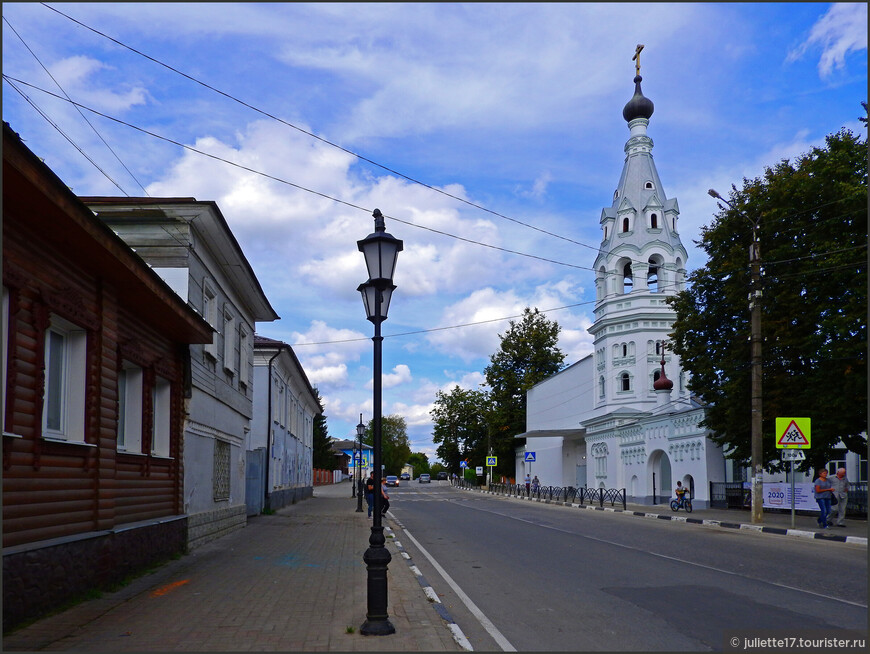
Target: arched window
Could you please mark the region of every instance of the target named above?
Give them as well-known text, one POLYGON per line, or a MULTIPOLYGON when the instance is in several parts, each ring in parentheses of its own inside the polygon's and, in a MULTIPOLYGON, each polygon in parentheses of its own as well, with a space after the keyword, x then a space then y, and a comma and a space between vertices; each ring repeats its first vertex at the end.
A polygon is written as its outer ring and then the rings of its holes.
POLYGON ((657 214, 653 213, 650 217, 651 224, 651 228, 655 229, 658 228, 657 221, 657 214))
POLYGON ((627 344, 623 343, 622 346, 622 356, 625 357, 628 355, 628 351, 627 344))
POLYGON ((623 292, 627 294, 631 292, 633 288, 633 283, 631 266, 630 262, 624 265, 623 274, 623 292))
POLYGON ((628 218, 624 218, 622 224, 622 229, 623 233, 627 233, 629 230, 629 220, 628 218))
POLYGON ((627 372, 623 372, 620 376, 620 385, 622 391, 631 391, 630 382, 630 377, 627 372))
POLYGON ((650 292, 656 292, 659 290, 658 283, 658 265, 653 259, 649 259, 649 264, 647 284, 650 292))
POLYGON ((603 376, 599 378, 599 394, 601 398, 604 398, 605 394, 605 380, 603 376))
POLYGON ((645 188, 648 189, 653 189, 654 187, 651 181, 647 181, 645 184, 645 188))
POLYGON ((660 356, 661 352, 661 342, 656 340, 655 345, 655 354, 660 356))
POLYGON ((661 374, 661 372, 659 371, 655 371, 653 375, 653 384, 660 378, 661 374))
POLYGON ((604 230, 604 238, 606 241, 607 237, 607 228, 605 225, 604 230))

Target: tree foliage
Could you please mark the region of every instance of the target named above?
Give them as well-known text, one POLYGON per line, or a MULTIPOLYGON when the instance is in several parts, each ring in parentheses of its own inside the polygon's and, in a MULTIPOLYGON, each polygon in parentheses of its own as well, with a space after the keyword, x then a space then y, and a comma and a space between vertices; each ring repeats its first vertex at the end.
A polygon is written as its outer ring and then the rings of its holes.
POLYGON ((792 163, 785 159, 754 180, 744 179, 742 188, 733 187, 727 203, 703 231, 699 244, 709 256, 708 264, 689 275, 690 288, 669 300, 677 315, 672 336, 674 350, 691 376, 689 388, 710 403, 704 424, 712 430, 714 440, 724 445, 728 457, 746 463, 751 453, 751 387, 750 314, 747 296, 750 290, 749 249, 752 238, 752 221, 759 224, 763 271, 762 282, 762 399, 764 459, 768 470, 776 469, 775 417, 811 417, 813 442, 804 467, 823 465, 840 439, 853 451, 866 453, 867 403, 867 143, 846 129, 827 137, 825 147, 815 148, 792 163))
POLYGON ((407 463, 413 466, 414 474, 416 476, 423 473, 430 473, 430 465, 427 454, 420 452, 416 453, 411 453, 408 459, 407 463))
MULTIPOLYGON (((382 417, 381 430, 381 463, 385 466, 383 475, 399 475, 403 466, 408 463, 411 455, 406 422, 403 416, 394 414, 382 417)), ((367 424, 363 442, 373 447, 373 419, 367 424)))
POLYGON ((488 417, 493 455, 498 457, 497 473, 510 476, 515 473, 514 450, 523 443, 513 437, 525 431, 526 405, 526 392, 533 386, 561 370, 565 356, 558 347, 559 324, 551 321, 537 310, 526 307, 521 322, 510 321, 509 329, 501 337, 500 349, 490 357, 490 365, 485 368, 484 373, 490 392, 491 411, 488 417))
POLYGON ((336 458, 334 453, 331 449, 331 440, 328 434, 328 428, 324 411, 322 399, 316 386, 314 392, 320 411, 313 421, 313 467, 318 469, 333 470, 337 468, 339 463, 336 458))
POLYGON ((438 390, 434 406, 430 413, 434 424, 432 439, 437 446, 436 453, 448 471, 459 473, 461 460, 468 458, 477 465, 482 465, 488 450, 487 436, 488 432, 489 397, 483 390, 465 390, 455 385, 449 393, 438 390))

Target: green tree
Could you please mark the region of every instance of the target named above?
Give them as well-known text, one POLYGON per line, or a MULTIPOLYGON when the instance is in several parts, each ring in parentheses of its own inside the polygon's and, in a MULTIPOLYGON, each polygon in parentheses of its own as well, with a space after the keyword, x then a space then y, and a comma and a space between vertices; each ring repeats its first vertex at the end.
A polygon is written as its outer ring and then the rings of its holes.
POLYGON ((323 402, 318 390, 315 386, 314 391, 320 412, 315 417, 313 423, 313 467, 318 469, 335 470, 338 466, 338 462, 333 451, 331 449, 331 440, 328 434, 328 429, 323 406, 323 402))
MULTIPOLYGON (((383 475, 399 475, 403 466, 408 462, 411 454, 405 418, 394 414, 382 417, 381 431, 382 435, 381 456, 381 463, 385 466, 383 475)), ((366 427, 366 432, 363 438, 363 442, 373 446, 373 420, 370 420, 366 427)))
POLYGON ((762 257, 763 456, 768 470, 778 469, 775 441, 775 417, 811 417, 813 442, 803 469, 825 464, 839 439, 852 451, 866 453, 866 440, 859 435, 867 429, 867 143, 845 129, 826 138, 826 144, 798 157, 793 164, 785 159, 754 180, 744 179, 742 189, 732 186, 728 207, 722 208, 698 242, 710 258, 705 266, 689 275, 690 288, 668 300, 677 313, 672 346, 691 375, 689 387, 709 404, 705 424, 729 457, 746 464, 751 452, 751 388, 750 315, 747 298, 750 287, 749 250, 754 220, 759 222, 762 257))
POLYGON ((432 439, 438 445, 436 452, 448 471, 459 473, 459 461, 468 458, 472 464, 483 465, 485 456, 488 452, 488 426, 487 417, 490 412, 488 395, 482 390, 465 390, 455 385, 448 394, 442 391, 437 391, 434 407, 430 412, 434 425, 432 439))
POLYGON ((414 474, 415 477, 423 473, 430 473, 430 464, 428 460, 428 457, 425 453, 419 452, 417 453, 411 453, 408 459, 407 463, 413 466, 414 474))
POLYGON ((516 447, 525 444, 513 437, 525 431, 526 393, 531 387, 563 369, 564 355, 558 347, 559 325, 554 321, 550 321, 536 309, 526 307, 521 322, 511 321, 506 334, 500 335, 501 341, 499 350, 490 357, 490 365, 483 370, 489 390, 491 412, 487 416, 493 454, 499 458, 495 473, 511 476, 515 473, 514 452, 516 447))

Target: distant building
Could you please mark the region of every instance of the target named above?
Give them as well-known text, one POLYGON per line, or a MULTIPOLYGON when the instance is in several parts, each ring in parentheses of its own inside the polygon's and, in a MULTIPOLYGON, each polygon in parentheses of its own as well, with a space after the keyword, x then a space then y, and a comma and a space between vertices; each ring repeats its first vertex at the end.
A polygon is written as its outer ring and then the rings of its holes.
POLYGON ((274 510, 310 497, 313 491, 313 442, 314 420, 321 411, 316 394, 291 346, 283 342, 256 335, 254 339, 254 416, 251 430, 247 438, 248 491, 247 495, 248 515, 255 515, 265 508, 274 510))
POLYGON ((253 364, 255 323, 278 320, 253 271, 216 203, 188 198, 138 198, 90 197, 81 199, 184 299, 216 330, 212 342, 189 347, 189 395, 185 402, 184 445, 184 510, 188 515, 188 547, 194 548, 246 525, 246 450, 253 417, 253 364))
POLYGON ((3 630, 48 613, 94 589, 105 589, 187 550, 187 519, 184 494, 183 437, 185 391, 189 389, 189 346, 212 341, 212 328, 118 237, 98 219, 4 122, 3 129, 3 296, 2 314, 3 518, 3 630))
POLYGON ((342 462, 340 468, 343 474, 354 479, 357 474, 357 465, 362 479, 366 478, 373 469, 372 463, 373 459, 373 447, 364 443, 361 446, 357 440, 348 440, 335 440, 330 448, 341 458, 342 462))

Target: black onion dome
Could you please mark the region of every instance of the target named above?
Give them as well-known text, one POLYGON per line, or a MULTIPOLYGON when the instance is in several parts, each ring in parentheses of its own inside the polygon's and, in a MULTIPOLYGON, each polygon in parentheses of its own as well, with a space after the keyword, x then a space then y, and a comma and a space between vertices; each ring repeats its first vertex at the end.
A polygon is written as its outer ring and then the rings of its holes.
POLYGON ((623 116, 626 121, 629 122, 637 118, 644 118, 649 119, 653 113, 654 109, 654 103, 643 95, 640 84, 642 80, 642 76, 638 75, 634 78, 635 86, 635 94, 625 106, 623 110, 623 116))

